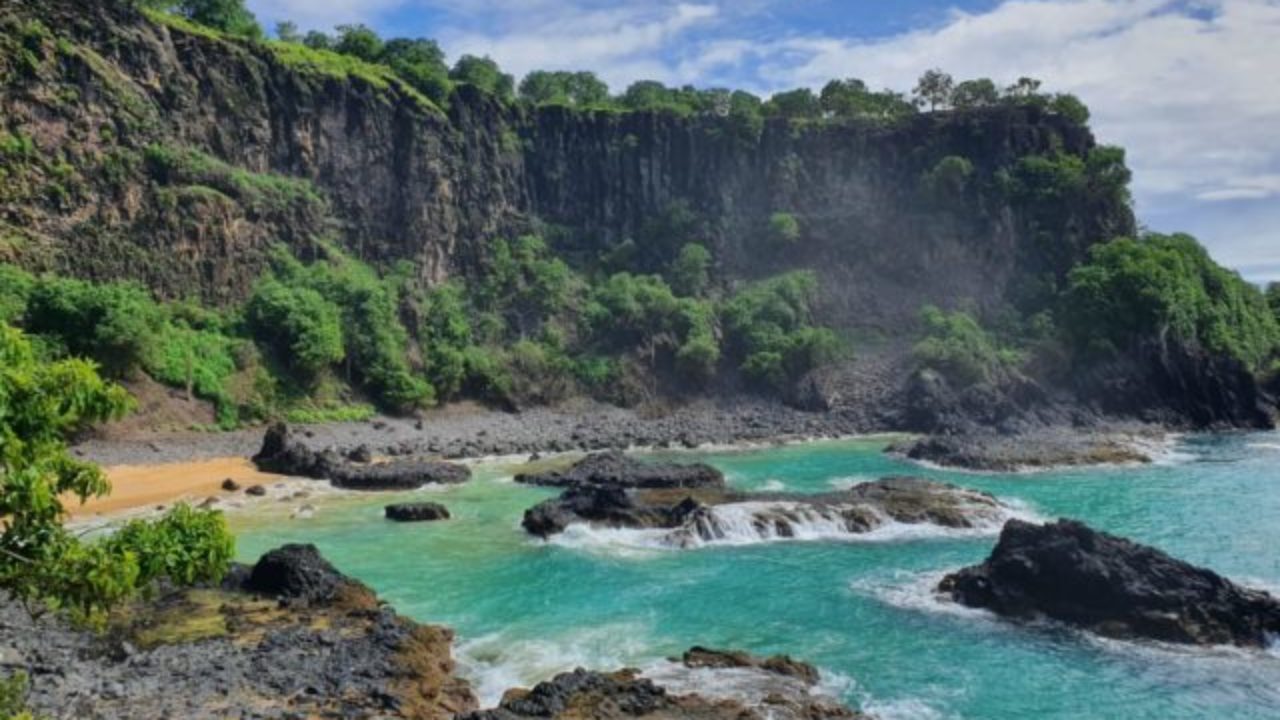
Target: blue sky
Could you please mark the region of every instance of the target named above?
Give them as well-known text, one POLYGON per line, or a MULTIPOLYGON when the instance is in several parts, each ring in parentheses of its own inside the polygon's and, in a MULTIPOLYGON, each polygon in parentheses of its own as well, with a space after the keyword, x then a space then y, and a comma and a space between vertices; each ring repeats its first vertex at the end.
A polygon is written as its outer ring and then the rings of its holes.
POLYGON ((464 52, 490 55, 517 76, 533 69, 593 69, 618 90, 635 79, 655 79, 670 83, 740 87, 761 93, 804 85, 819 87, 830 77, 859 77, 874 85, 907 91, 923 69, 938 66, 961 78, 987 76, 1005 83, 1025 74, 1043 79, 1048 90, 1075 92, 1091 106, 1099 140, 1126 146, 1135 175, 1134 190, 1139 219, 1155 231, 1187 230, 1199 236, 1219 259, 1254 280, 1280 280, 1280 0, 758 0, 635 0, 624 2, 586 0, 248 0, 264 24, 289 18, 305 28, 327 29, 338 23, 365 22, 387 35, 435 37, 453 58, 464 52))

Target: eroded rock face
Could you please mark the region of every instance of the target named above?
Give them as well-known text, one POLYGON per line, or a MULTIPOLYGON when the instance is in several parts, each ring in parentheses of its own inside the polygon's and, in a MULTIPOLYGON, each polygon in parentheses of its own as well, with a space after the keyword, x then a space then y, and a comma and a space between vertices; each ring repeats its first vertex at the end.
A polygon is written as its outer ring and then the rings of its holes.
POLYGON ((960 603, 1016 618, 1045 616, 1112 637, 1151 639, 1177 643, 1220 644, 1259 647, 1267 643, 1267 635, 1280 633, 1280 602, 1265 592, 1240 587, 1212 571, 1178 560, 1159 550, 1095 530, 1079 522, 1065 519, 1042 526, 1012 519, 1005 526, 988 560, 945 577, 938 590, 960 603))
POLYGON ((706 464, 649 463, 638 460, 618 451, 591 454, 566 470, 516 475, 515 482, 539 486, 566 487, 581 485, 593 485, 622 488, 724 488, 724 477, 720 471, 706 464))
POLYGON ((320 555, 316 547, 311 544, 287 544, 263 555, 253 567, 244 585, 245 590, 301 604, 323 603, 333 600, 341 586, 350 581, 320 555))
POLYGON ((415 503, 400 503, 385 506, 385 515, 387 519, 402 522, 417 522, 443 520, 452 517, 444 505, 432 502, 417 502, 415 503))
MULTIPOLYGON (((336 487, 354 490, 381 491, 413 490, 431 483, 453 484, 467 481, 471 474, 470 469, 463 465, 411 457, 378 463, 350 461, 331 451, 315 451, 294 435, 285 423, 276 423, 266 430, 261 450, 251 459, 260 470, 282 474, 328 480, 336 487)), ((352 454, 361 457, 371 457, 367 447, 352 454)))

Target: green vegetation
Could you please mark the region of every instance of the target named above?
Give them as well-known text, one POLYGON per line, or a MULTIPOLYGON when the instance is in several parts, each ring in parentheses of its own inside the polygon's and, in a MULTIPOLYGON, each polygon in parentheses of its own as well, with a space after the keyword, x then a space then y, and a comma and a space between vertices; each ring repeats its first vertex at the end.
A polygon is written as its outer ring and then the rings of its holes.
POLYGON ((687 243, 681 249, 675 260, 672 261, 668 274, 673 290, 680 295, 698 297, 705 295, 710 287, 710 270, 712 262, 712 255, 703 245, 696 243, 687 243))
POLYGON ((84 499, 106 495, 110 488, 100 469, 70 456, 64 438, 89 423, 120 417, 131 407, 127 392, 102 380, 91 362, 75 359, 48 362, 38 358, 27 338, 17 329, 0 325, 0 517, 7 519, 0 531, 0 588, 34 612, 63 609, 81 620, 98 621, 105 610, 163 578, 178 583, 219 580, 226 571, 232 556, 232 541, 220 514, 180 507, 157 522, 132 522, 128 531, 98 542, 85 542, 62 527, 66 514, 62 498, 69 495, 84 499))
POLYGON ((324 201, 318 192, 308 181, 274 174, 254 173, 226 163, 214 157, 190 148, 177 148, 161 145, 148 146, 144 154, 146 165, 152 177, 162 185, 195 187, 214 190, 252 207, 280 210, 299 204, 323 205, 324 201))
POLYGON ((25 673, 19 671, 7 677, 0 679, 0 720, 42 720, 33 715, 27 706, 27 699, 29 691, 28 679, 25 673))
MULTIPOLYGON (((1280 282, 1272 282, 1267 285, 1265 295, 1268 303, 1274 313, 1280 318, 1280 282)), ((3 299, 0 297, 0 312, 2 312, 3 304, 3 299)), ((0 314, 0 318, 4 317, 0 314)))
POLYGON ((346 357, 339 308, 311 287, 289 286, 275 279, 267 279, 258 284, 246 307, 246 314, 249 325, 260 345, 275 352, 297 376, 309 383, 315 381, 318 375, 346 357))
POLYGON ((921 182, 923 189, 935 199, 943 200, 962 196, 965 191, 974 172, 973 164, 967 159, 959 156, 950 155, 944 157, 930 170, 923 175, 921 182))
POLYGON ((810 272, 792 272, 749 285, 730 298, 723 309, 724 325, 728 345, 742 372, 748 377, 766 386, 780 389, 789 381, 797 379, 810 369, 829 361, 839 352, 840 342, 831 330, 813 325, 812 308, 818 286, 816 277, 810 272))
POLYGON ((775 212, 770 217, 768 223, 769 236, 773 241, 783 244, 793 244, 801 237, 801 229, 798 221, 793 214, 785 212, 775 212))
POLYGON ((144 7, 165 12, 188 20, 201 26, 213 29, 233 35, 259 39, 263 34, 262 29, 253 15, 246 7, 243 0, 139 0, 144 7))
POLYGON ((1149 234, 1137 240, 1124 238, 1092 248, 1089 261, 1073 270, 1062 305, 1064 325, 1075 347, 1098 353, 1123 351, 1142 341, 1176 341, 1234 358, 1256 371, 1265 370, 1280 348, 1280 324, 1262 292, 1235 273, 1218 266, 1194 238, 1184 234, 1167 235, 1149 234))
POLYGON ((1017 368, 1024 360, 1023 354, 1017 350, 1003 345, 990 333, 981 326, 973 314, 963 311, 945 312, 932 305, 923 307, 920 316, 925 335, 914 347, 914 355, 921 365, 936 370, 959 388, 982 382, 990 382, 1017 368))

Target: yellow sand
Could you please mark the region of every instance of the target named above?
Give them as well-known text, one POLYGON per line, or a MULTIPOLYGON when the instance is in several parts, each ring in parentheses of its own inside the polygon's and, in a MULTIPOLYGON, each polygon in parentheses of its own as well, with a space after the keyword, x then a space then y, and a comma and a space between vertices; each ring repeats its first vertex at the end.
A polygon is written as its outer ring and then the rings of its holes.
POLYGON ((88 517, 159 505, 167 506, 180 500, 196 503, 208 497, 228 495, 220 486, 227 479, 232 479, 243 488, 256 484, 267 484, 279 481, 281 476, 260 472, 246 458, 230 457, 205 460, 154 465, 125 465, 105 467, 104 470, 112 485, 112 492, 105 498, 92 499, 82 505, 74 498, 64 498, 64 502, 73 517, 88 517))

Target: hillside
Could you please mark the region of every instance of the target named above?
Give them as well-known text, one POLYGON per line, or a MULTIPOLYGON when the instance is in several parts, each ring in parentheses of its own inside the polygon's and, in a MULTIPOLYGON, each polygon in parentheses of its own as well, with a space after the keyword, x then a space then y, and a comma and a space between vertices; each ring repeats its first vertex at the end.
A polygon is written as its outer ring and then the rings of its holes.
MULTIPOLYGON (((1041 353, 1073 268, 1090 260, 1090 248, 1136 232, 1122 150, 1097 144, 1083 117, 1057 111, 1033 93, 956 109, 885 116, 743 118, 732 112, 673 112, 516 101, 462 82, 434 100, 388 67, 296 43, 238 37, 123 2, 16 0, 0 11, 4 175, 0 185, 0 259, 32 272, 101 281, 136 280, 158 301, 197 300, 216 314, 197 321, 158 312, 155 327, 232 337, 215 352, 227 360, 204 380, 189 348, 163 362, 140 350, 138 365, 160 379, 229 407, 230 422, 266 417, 304 397, 363 399, 397 412, 463 396, 512 405, 551 403, 581 393, 630 404, 659 397, 763 391, 793 398, 802 379, 825 407, 835 394, 807 376, 813 369, 891 352, 895 386, 915 370, 903 351, 919 340, 921 308, 961 309, 990 328, 977 327, 980 371, 952 374, 951 385, 1019 386, 1032 378, 1124 415, 1171 403, 1161 420, 1258 424, 1269 412, 1182 406, 1164 391, 1202 375, 1201 338, 1187 337, 1188 355, 1150 375, 1145 327, 1112 342, 1114 355, 1076 368, 1069 357, 1089 342, 1076 333, 1058 353, 1041 353), (251 335, 262 357, 250 360, 236 343, 251 335), (1117 391, 1114 374, 1134 379, 1117 391)), ((1266 369, 1276 322, 1267 322, 1244 368, 1224 370, 1232 399, 1258 394, 1254 377, 1266 369)), ((899 424, 936 430, 938 409, 924 422, 892 391, 899 424)), ((25 297, 15 322, 40 329, 25 297)))

